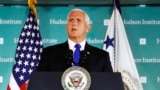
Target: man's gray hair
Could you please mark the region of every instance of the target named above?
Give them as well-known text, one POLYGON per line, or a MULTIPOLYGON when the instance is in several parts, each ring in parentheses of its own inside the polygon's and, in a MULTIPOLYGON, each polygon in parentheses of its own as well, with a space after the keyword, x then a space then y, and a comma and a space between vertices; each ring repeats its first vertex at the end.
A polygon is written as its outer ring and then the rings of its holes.
POLYGON ((72 10, 71 10, 68 15, 67 20, 69 19, 69 15, 73 12, 75 11, 79 11, 85 14, 85 19, 88 25, 89 23, 90 25, 90 18, 86 12, 81 9, 77 8, 76 8, 72 10))

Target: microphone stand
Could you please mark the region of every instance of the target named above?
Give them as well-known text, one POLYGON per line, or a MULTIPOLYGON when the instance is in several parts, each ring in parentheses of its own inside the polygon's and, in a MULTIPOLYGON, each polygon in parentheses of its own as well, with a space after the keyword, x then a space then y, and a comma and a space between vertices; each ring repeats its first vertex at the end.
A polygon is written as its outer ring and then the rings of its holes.
POLYGON ((83 50, 85 51, 81 51, 80 57, 79 66, 86 68, 87 64, 86 62, 87 58, 87 51, 83 50))
POLYGON ((73 58, 73 51, 72 50, 68 50, 67 55, 66 54, 67 67, 71 67, 72 66, 73 58))

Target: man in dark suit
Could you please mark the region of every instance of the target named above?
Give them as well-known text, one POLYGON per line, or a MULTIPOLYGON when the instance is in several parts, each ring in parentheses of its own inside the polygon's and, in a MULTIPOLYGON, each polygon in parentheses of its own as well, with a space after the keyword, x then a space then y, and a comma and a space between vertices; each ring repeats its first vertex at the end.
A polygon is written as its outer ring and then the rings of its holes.
POLYGON ((69 14, 67 20, 67 29, 68 39, 66 42, 52 46, 47 47, 43 49, 43 51, 41 55, 41 59, 38 66, 37 71, 49 71, 62 72, 66 70, 68 68, 74 65, 77 65, 83 67, 88 71, 91 72, 113 72, 111 65, 111 63, 109 57, 109 53, 98 48, 94 47, 90 45, 86 42, 86 36, 88 32, 89 32, 91 27, 90 22, 89 16, 83 10, 79 9, 73 9, 69 14), (74 45, 76 44, 78 44, 81 46, 80 51, 80 57, 78 62, 74 62, 73 58, 73 54, 75 51, 74 45))

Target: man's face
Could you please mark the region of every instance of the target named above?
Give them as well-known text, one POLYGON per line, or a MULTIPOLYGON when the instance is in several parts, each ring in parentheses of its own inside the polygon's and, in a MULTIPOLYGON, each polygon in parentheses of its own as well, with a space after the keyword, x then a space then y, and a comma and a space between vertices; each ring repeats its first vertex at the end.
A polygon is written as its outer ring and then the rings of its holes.
POLYGON ((85 39, 86 35, 86 33, 87 33, 89 29, 89 25, 87 23, 85 19, 85 14, 79 11, 73 11, 69 16, 67 23, 67 32, 70 39, 76 39, 74 38, 82 40, 85 39))

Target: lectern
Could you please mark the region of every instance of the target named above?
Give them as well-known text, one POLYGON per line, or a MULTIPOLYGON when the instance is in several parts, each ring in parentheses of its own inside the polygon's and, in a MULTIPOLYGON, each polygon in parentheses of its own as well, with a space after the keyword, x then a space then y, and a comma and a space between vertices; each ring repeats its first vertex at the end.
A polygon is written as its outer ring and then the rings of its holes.
MULTIPOLYGON (((33 72, 31 75, 27 90, 63 90, 61 83, 61 77, 63 73, 61 72, 33 72)), ((91 78, 91 85, 89 90, 124 90, 124 89, 122 81, 121 75, 120 73, 116 73, 102 72, 90 72, 91 78)))

